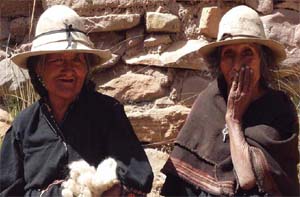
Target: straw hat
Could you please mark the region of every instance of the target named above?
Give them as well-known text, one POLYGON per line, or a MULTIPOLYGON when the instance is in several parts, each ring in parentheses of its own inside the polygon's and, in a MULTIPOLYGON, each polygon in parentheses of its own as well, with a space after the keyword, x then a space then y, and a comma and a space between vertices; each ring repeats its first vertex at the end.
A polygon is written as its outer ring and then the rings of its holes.
POLYGON ((26 52, 14 55, 11 59, 14 63, 23 68, 27 68, 27 60, 29 57, 48 54, 54 53, 69 52, 87 53, 92 55, 91 66, 104 63, 106 61, 111 58, 111 53, 107 50, 99 50, 94 48, 93 43, 89 39, 85 31, 84 25, 82 20, 78 14, 75 11, 68 7, 63 5, 55 5, 45 11, 40 17, 37 24, 36 28, 35 37, 32 43, 31 51, 26 52))
POLYGON ((242 43, 255 43, 266 46, 271 49, 277 62, 284 60, 286 58, 286 54, 283 46, 278 42, 274 40, 268 39, 265 34, 263 24, 257 12, 246 6, 242 5, 233 8, 226 13, 222 18, 219 24, 219 29, 218 34, 217 41, 206 45, 200 48, 199 52, 205 57, 206 57, 218 47, 225 45, 237 44, 242 43))

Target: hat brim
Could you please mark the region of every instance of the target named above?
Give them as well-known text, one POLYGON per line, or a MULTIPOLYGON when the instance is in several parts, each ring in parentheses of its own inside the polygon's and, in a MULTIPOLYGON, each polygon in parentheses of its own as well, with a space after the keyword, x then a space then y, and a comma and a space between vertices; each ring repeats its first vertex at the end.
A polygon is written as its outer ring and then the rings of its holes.
POLYGON ((65 42, 58 42, 50 43, 41 47, 38 47, 34 50, 21 53, 14 55, 10 58, 18 66, 26 69, 27 67, 27 61, 29 57, 44 55, 56 53, 72 52, 79 53, 84 53, 93 55, 93 60, 91 61, 91 65, 92 67, 100 65, 100 66, 111 58, 112 56, 111 52, 109 50, 105 50, 93 49, 79 42, 77 42, 75 47, 73 41, 72 45, 73 44, 70 48, 66 49, 67 43, 67 42, 63 41, 65 42))
POLYGON ((230 39, 226 40, 213 42, 209 44, 205 45, 199 49, 199 53, 204 57, 206 58, 209 55, 218 47, 228 45, 246 43, 254 43, 266 46, 267 47, 272 50, 276 63, 278 63, 286 59, 286 53, 283 45, 278 42, 274 40, 268 39, 249 38, 241 37, 235 37, 234 39, 230 39))

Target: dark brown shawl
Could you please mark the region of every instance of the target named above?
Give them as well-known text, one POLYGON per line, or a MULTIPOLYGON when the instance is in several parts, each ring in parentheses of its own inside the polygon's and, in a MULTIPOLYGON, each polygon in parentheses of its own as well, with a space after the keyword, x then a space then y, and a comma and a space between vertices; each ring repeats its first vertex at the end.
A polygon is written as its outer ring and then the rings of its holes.
MULTIPOLYGON (((176 140, 174 149, 162 171, 166 174, 170 173, 177 176, 196 187, 214 195, 233 195, 239 187, 235 174, 230 154, 229 139, 223 142, 222 130, 224 129, 226 108, 226 89, 223 77, 213 82, 198 96, 186 121, 176 140)), ((252 103, 245 114, 243 120, 243 129, 246 140, 250 146, 250 156, 254 173, 257 181, 257 186, 261 192, 265 192, 272 195, 299 195, 299 182, 297 176, 297 164, 299 161, 299 153, 297 145, 299 128, 297 113, 293 104, 287 95, 282 92, 273 90, 269 90, 265 95, 252 103), (256 157, 259 153, 261 157, 256 157)))

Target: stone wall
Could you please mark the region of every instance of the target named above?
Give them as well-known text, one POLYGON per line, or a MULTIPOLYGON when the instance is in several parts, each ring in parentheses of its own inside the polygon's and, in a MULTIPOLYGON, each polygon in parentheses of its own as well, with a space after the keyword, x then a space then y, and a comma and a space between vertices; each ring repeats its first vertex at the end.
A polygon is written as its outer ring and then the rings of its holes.
MULTIPOLYGON (((199 57, 197 50, 204 44, 215 40, 217 33, 219 20, 226 11, 237 4, 245 4, 252 7, 259 12, 265 24, 265 29, 268 36, 283 43, 288 54, 288 58, 283 64, 288 67, 300 67, 300 4, 298 0, 197 0, 101 0, 11 0, 7 1, 1 0, 0 5, 0 61, 0 86, 8 85, 12 89, 16 89, 21 82, 27 79, 28 75, 18 75, 19 79, 10 71, 16 67, 5 59, 9 54, 30 50, 30 43, 34 35, 34 29, 39 15, 47 8, 55 4, 65 4, 77 11, 83 18, 87 30, 96 47, 100 49, 110 49, 114 54, 112 59, 105 64, 104 68, 97 68, 93 74, 93 78, 97 85, 98 91, 115 97, 125 105, 126 112, 140 140, 146 142, 155 142, 174 138, 182 126, 196 97, 208 84, 213 78, 213 74, 209 71, 205 62, 199 57)), ((299 82, 294 86, 299 88, 299 82)))

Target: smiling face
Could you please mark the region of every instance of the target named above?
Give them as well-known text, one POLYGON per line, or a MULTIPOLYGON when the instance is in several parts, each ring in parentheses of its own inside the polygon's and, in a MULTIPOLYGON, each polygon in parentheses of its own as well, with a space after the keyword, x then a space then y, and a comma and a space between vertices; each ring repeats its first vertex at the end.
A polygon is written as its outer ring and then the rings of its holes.
POLYGON ((84 83, 86 76, 88 71, 85 59, 83 54, 75 53, 59 53, 53 54, 46 55, 43 63, 37 65, 36 72, 43 80, 49 96, 50 100, 55 99, 63 99, 68 102, 72 102, 80 92, 84 83))
POLYGON ((259 81, 261 77, 260 65, 261 61, 259 49, 257 45, 255 44, 243 43, 245 44, 238 44, 223 46, 221 50, 221 59, 220 64, 221 72, 222 72, 224 76, 228 87, 231 87, 234 75, 239 72, 242 67, 247 66, 251 69, 253 73, 253 77, 251 82, 253 86, 257 87, 258 89, 259 85, 259 81))

